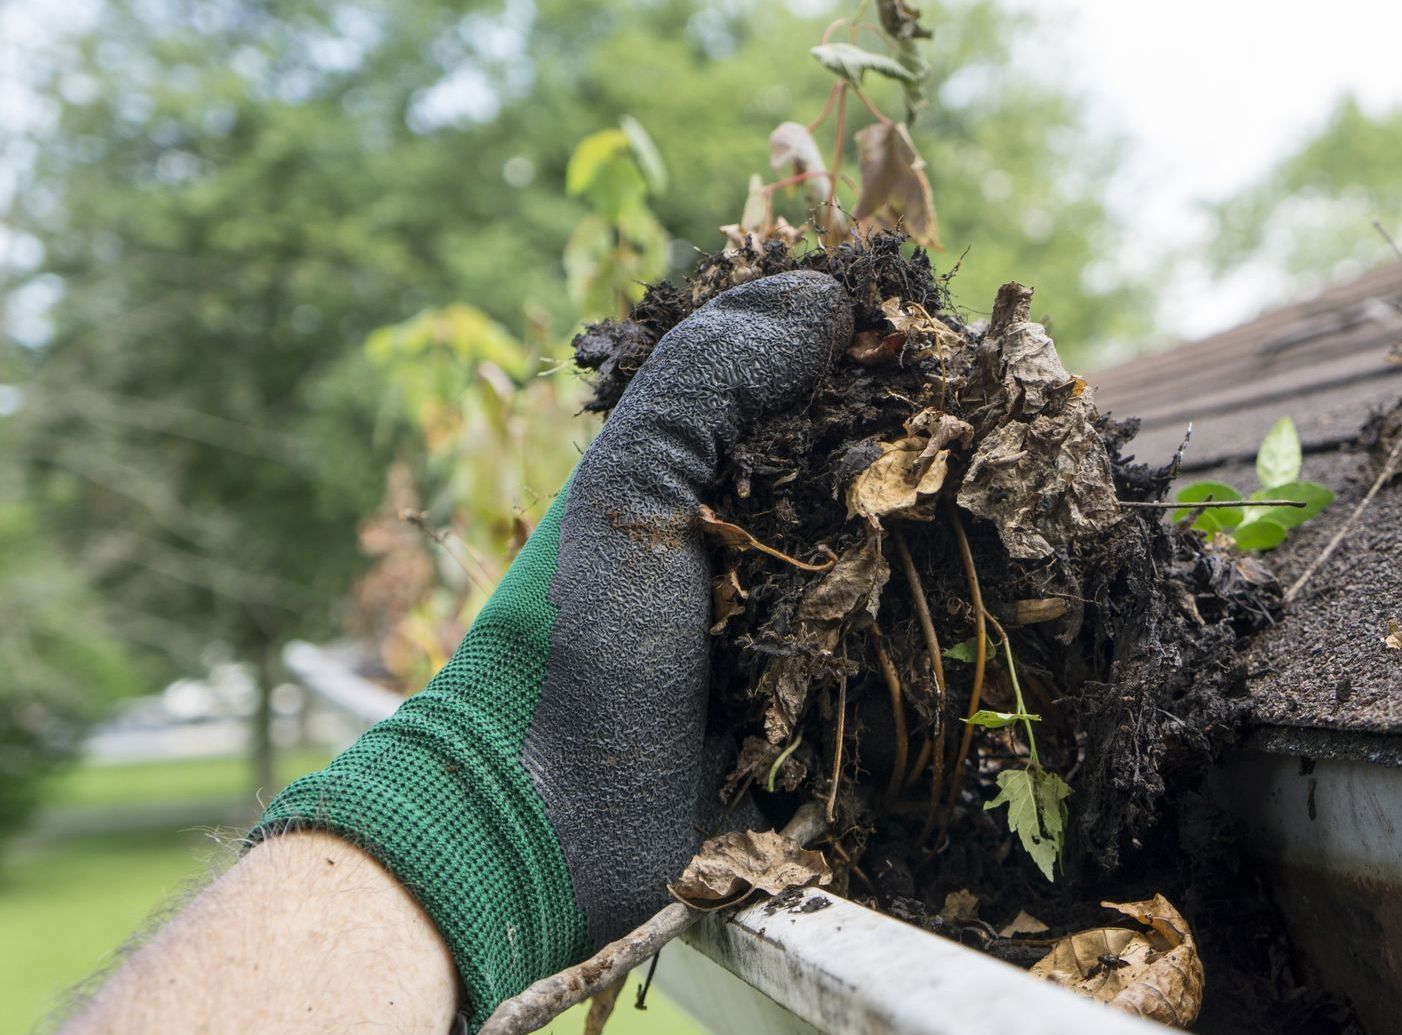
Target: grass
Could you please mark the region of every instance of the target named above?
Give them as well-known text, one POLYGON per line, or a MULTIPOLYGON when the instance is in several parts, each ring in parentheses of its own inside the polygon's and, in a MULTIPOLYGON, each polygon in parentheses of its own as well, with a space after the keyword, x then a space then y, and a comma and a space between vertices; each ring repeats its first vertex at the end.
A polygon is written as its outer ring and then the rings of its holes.
MULTIPOLYGON (((62 1002, 68 990, 114 958, 115 951, 157 911, 178 903, 229 858, 226 851, 200 831, 187 829, 123 833, 84 834, 30 840, 14 846, 0 861, 0 1018, 0 1035, 25 1035, 62 1002)), ((162 803, 182 812, 203 801, 218 804, 248 793, 247 764, 235 758, 79 767, 55 782, 48 803, 52 809, 82 811, 162 803)), ((631 1009, 632 983, 606 1029, 607 1035, 699 1035, 701 1029, 654 988, 645 1014, 631 1009)), ((584 1007, 577 1007, 544 1030, 557 1035, 575 1035, 582 1031, 584 1007)), ((325 757, 308 753, 289 756, 280 770, 289 778, 321 765, 325 757)))
MULTIPOLYGON (((56 777, 46 793, 45 804, 50 808, 87 808, 226 800, 252 794, 249 762, 242 757, 228 757, 99 765, 80 765, 56 777)), ((285 782, 324 765, 329 756, 320 749, 304 749, 281 755, 277 766, 280 779, 285 782)), ((268 788, 263 791, 267 795, 277 788, 268 788)))

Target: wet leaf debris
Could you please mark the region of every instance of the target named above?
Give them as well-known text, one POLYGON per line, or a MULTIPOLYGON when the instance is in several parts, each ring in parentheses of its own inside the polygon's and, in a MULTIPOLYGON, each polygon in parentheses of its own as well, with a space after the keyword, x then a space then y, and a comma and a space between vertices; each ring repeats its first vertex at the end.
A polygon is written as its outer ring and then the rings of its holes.
POLYGON ((1048 950, 1030 954, 996 932, 1031 914, 1058 936, 1097 924, 1100 900, 1146 900, 1159 891, 1185 906, 1205 960, 1215 951, 1211 918, 1191 915, 1203 873, 1181 849, 1181 829, 1203 770, 1235 739, 1245 713, 1245 639, 1279 617, 1281 592, 1268 569, 1156 511, 1119 504, 1163 500, 1176 472, 1138 464, 1127 452, 1137 424, 1097 412, 1092 387, 1065 369, 1046 330, 1029 318, 1033 291, 1013 282, 1000 289, 988 320, 965 321, 924 253, 896 231, 875 231, 797 253, 792 234, 733 234, 727 249, 704 258, 683 285, 654 284, 626 320, 593 324, 576 341, 576 362, 593 373, 593 409, 607 413, 660 338, 706 300, 739 282, 792 269, 824 271, 842 283, 854 304, 854 338, 804 407, 769 418, 735 446, 699 524, 711 546, 714 580, 712 728, 732 736, 740 756, 721 793, 730 803, 751 791, 777 826, 806 800, 825 803, 832 833, 822 848, 833 870, 833 890, 1029 965, 1048 950), (965 888, 978 896, 982 920, 960 926, 939 914, 948 895, 965 888))

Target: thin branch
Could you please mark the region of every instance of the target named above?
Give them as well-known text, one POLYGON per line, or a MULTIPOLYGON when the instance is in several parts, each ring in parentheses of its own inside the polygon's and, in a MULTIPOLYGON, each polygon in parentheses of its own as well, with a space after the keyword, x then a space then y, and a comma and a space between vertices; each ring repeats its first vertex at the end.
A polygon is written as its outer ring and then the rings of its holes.
MULTIPOLYGON (((987 657, 986 613, 970 545, 956 506, 950 502, 949 511, 960 549, 975 613, 976 627, 976 654, 974 678, 966 717, 971 717, 980 707, 987 657)), ((922 862, 930 860, 944 843, 961 787, 963 771, 971 745, 974 725, 965 723, 951 779, 949 792, 940 822, 939 833, 922 862)))
MULTIPOLYGON (((933 668, 937 687, 936 724, 931 736, 934 759, 928 810, 924 826, 916 844, 923 844, 931 833, 938 811, 938 804, 942 793, 945 756, 944 724, 947 698, 947 683, 942 661, 942 652, 929 609, 926 595, 904 536, 898 526, 893 526, 892 534, 915 605, 933 668)), ((917 760, 916 773, 923 768, 923 761, 917 760)))
POLYGON ((1374 218, 1372 225, 1392 249, 1399 259, 1402 259, 1402 249, 1391 235, 1383 226, 1380 220, 1374 218))
MULTIPOLYGON (((706 914, 674 901, 660 910, 635 930, 602 948, 586 961, 536 982, 516 996, 501 1003, 478 1031, 478 1035, 526 1035, 543 1027, 566 1010, 626 979, 630 972, 657 954, 665 944, 683 933, 706 914)), ((818 802, 809 802, 799 808, 781 833, 805 846, 826 832, 827 824, 818 802)))
POLYGON ((449 546, 446 534, 432 527, 428 522, 426 512, 407 508, 400 511, 399 517, 403 521, 417 528, 439 545, 448 556, 453 560, 469 579, 480 591, 489 594, 493 591, 493 585, 483 579, 480 574, 471 570, 460 556, 449 546))
POLYGON ((833 84, 821 114, 811 123, 807 127, 809 134, 814 133, 827 119, 844 83, 840 81, 833 84))
POLYGON ((893 121, 882 113, 866 95, 857 87, 853 85, 852 90, 874 118, 883 125, 889 127, 894 125, 893 121))
POLYGON ((845 669, 840 676, 838 695, 838 710, 836 732, 836 738, 831 785, 825 808, 825 815, 829 824, 835 820, 836 801, 841 774, 842 759, 845 734, 847 675, 845 669))
POLYGON ((839 84, 835 130, 835 141, 833 159, 830 169, 831 176, 829 193, 826 201, 829 223, 832 218, 831 213, 836 200, 837 190, 843 156, 847 91, 850 84, 844 82, 839 84))
POLYGON ((1308 582, 1349 534, 1360 516, 1383 486, 1398 473, 1402 459, 1402 429, 1398 429, 1397 439, 1382 469, 1367 493, 1360 501, 1343 525, 1319 554, 1289 588, 1284 597, 1285 604, 1292 604, 1308 582))

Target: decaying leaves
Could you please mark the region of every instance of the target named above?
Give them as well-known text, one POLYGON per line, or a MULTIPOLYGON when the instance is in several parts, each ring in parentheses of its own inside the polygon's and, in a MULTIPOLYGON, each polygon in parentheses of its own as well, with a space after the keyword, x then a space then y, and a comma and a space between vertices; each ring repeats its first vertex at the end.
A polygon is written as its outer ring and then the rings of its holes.
POLYGON ((927 408, 912 416, 905 424, 906 435, 893 442, 881 444, 881 454, 852 481, 847 496, 849 515, 878 519, 889 515, 928 519, 933 517, 934 498, 944 484, 953 447, 957 444, 968 449, 974 430, 967 423, 936 408, 927 408))
POLYGON ((793 121, 781 123, 769 136, 771 167, 779 171, 790 165, 794 175, 806 175, 804 182, 805 194, 810 204, 817 205, 825 203, 831 193, 832 181, 827 172, 821 149, 805 125, 793 121))
POLYGON ((978 919, 979 897, 967 889, 960 889, 947 894, 940 912, 940 916, 949 923, 965 923, 978 919))
POLYGON ((920 347, 932 348, 942 357, 964 346, 964 338, 942 321, 931 315, 918 303, 903 303, 899 297, 894 296, 882 301, 882 313, 894 330, 920 347))
POLYGON ((925 171, 925 162, 919 155, 904 124, 876 122, 855 133, 861 177, 861 190, 854 217, 859 222, 868 220, 887 227, 899 226, 917 243, 927 248, 940 249, 934 199, 925 171))
POLYGON ((882 552, 880 531, 872 528, 861 543, 841 555, 831 571, 809 588, 796 609, 793 642, 796 652, 770 659, 758 682, 755 693, 768 701, 764 717, 765 734, 772 744, 787 743, 808 700, 811 686, 832 663, 832 653, 841 639, 844 625, 863 616, 876 617, 881 592, 891 574, 882 552))
POLYGON ((1101 904, 1133 917, 1150 928, 1148 933, 1113 927, 1084 930, 1060 939, 1045 958, 1033 966, 1030 973, 1132 1014, 1180 1027, 1188 1026, 1196 1019, 1202 1003, 1204 972, 1189 926, 1179 912, 1160 894, 1151 900, 1101 904))
POLYGON ((1402 650, 1402 624, 1395 619, 1389 619, 1387 623, 1387 633, 1383 640, 1383 644, 1387 649, 1396 650, 1402 650))
POLYGON ((742 831, 728 833, 706 840, 678 879, 668 887, 675 898, 693 908, 710 911, 738 904, 759 891, 774 895, 795 887, 830 884, 833 876, 821 852, 805 849, 795 841, 777 832, 742 831))
POLYGON ((712 581, 712 625, 709 631, 713 636, 723 632, 729 620, 736 615, 743 613, 749 593, 740 585, 736 569, 730 568, 723 573, 714 577, 712 581))
POLYGON ((1011 938, 1023 935, 1030 935, 1039 934, 1048 930, 1048 926, 1024 910, 1021 910, 1014 919, 998 931, 999 938, 1011 938))
MULTIPOLYGON (((983 385, 983 423, 993 425, 979 441, 957 498, 960 506, 996 525, 1006 548, 1015 559, 1044 559, 1075 538, 1103 531, 1120 518, 1108 452, 1094 424, 1099 417, 1085 383, 1065 372, 1044 329, 1028 320, 1031 290, 1010 283, 999 290, 989 331, 988 363, 996 360, 997 388, 983 385)), ((985 380, 992 382, 994 370, 984 367, 985 380)))

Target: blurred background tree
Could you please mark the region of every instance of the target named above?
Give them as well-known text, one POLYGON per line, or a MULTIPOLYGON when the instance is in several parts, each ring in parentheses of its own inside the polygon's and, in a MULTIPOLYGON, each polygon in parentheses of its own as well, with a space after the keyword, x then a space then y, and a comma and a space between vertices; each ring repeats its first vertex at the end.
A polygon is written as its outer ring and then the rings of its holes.
POLYGON ((1371 225, 1376 219, 1390 235, 1402 229, 1402 108, 1370 115, 1351 97, 1342 100, 1324 127, 1293 153, 1285 156, 1257 183, 1215 207, 1213 212, 1219 231, 1211 254, 1219 272, 1254 263, 1284 274, 1297 289, 1316 289, 1329 279, 1355 275, 1377 263, 1397 257, 1392 247, 1371 225))
MULTIPOLYGON (((576 318, 601 310, 585 290, 567 291, 566 241, 609 217, 585 189, 566 192, 566 167, 575 142, 633 115, 652 134, 671 183, 653 198, 652 260, 633 269, 640 278, 686 267, 740 211, 749 173, 767 169, 767 133, 781 120, 814 116, 832 79, 806 52, 832 13, 801 19, 784 5, 690 0, 447 4, 435 0, 257 4, 227 0, 109 0, 86 29, 58 40, 39 88, 57 107, 39 136, 10 222, 35 248, 15 294, 48 302, 42 331, 7 349, 24 397, 11 433, 31 486, 36 516, 153 687, 193 668, 209 643, 224 644, 272 687, 277 647, 291 636, 328 637, 345 621, 352 583, 368 564, 355 530, 381 503, 391 463, 441 466, 418 413, 386 409, 387 393, 431 351, 406 344, 460 317, 476 329, 437 341, 459 414, 508 402, 559 350, 576 318), (423 324, 361 349, 370 330, 437 308, 423 324), (484 368, 466 355, 494 335, 517 357, 484 368), (391 339, 405 352, 394 370, 384 364, 391 339)), ((1117 232, 1097 196, 1109 153, 1077 119, 1075 99, 1011 67, 1012 48, 1030 23, 978 2, 948 9, 928 4, 932 101, 913 127, 936 189, 947 270, 966 249, 955 295, 976 313, 1008 277, 1032 281, 1070 354, 1135 327, 1143 290, 1128 283, 1093 293, 1080 270, 1117 232)), ((513 531, 500 517, 553 491, 563 466, 547 462, 525 479, 453 475, 476 496, 477 516, 435 511, 431 520, 483 527, 467 534, 479 556, 500 559, 513 531)), ((505 435, 553 434, 563 456, 588 432, 551 428, 569 409, 567 385, 540 412, 501 418, 505 435)), ((506 454, 463 443, 450 462, 492 467, 506 454)), ((262 745, 257 782, 271 786, 269 747, 262 745)), ((409 477, 400 495, 419 500, 422 487, 409 477)))

